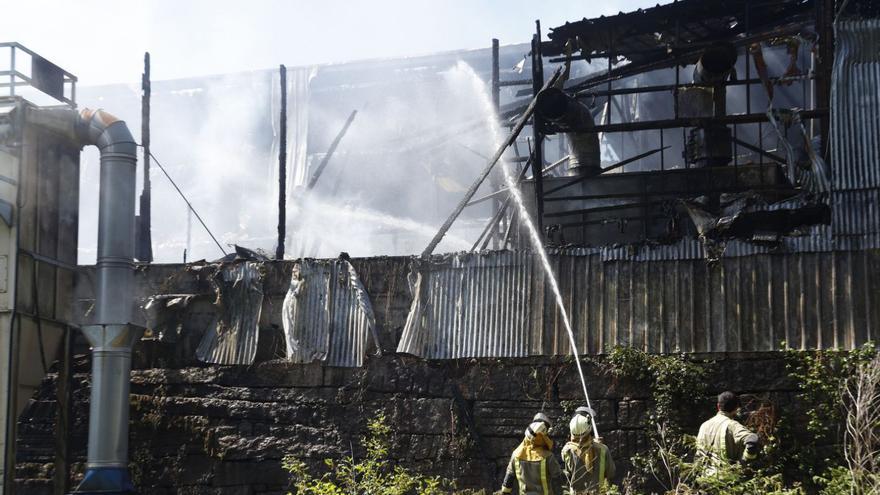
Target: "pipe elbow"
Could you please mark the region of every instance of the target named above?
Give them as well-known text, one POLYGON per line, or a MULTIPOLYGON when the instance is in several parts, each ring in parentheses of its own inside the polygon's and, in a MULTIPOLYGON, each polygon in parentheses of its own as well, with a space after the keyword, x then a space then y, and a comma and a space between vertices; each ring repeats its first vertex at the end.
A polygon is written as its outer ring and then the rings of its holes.
POLYGON ((568 176, 597 175, 601 172, 600 159, 600 148, 598 136, 594 129, 595 125, 592 113, 588 107, 557 88, 547 88, 537 95, 536 111, 540 116, 556 124, 567 133, 570 158, 568 164, 568 176))
POLYGON ((86 108, 80 112, 80 137, 86 142, 94 145, 103 151, 132 155, 135 158, 137 145, 130 131, 124 121, 101 109, 93 110, 86 108))
POLYGON ((694 69, 693 82, 697 84, 715 84, 724 81, 730 74, 733 70, 737 60, 737 50, 733 44, 724 42, 720 42, 712 45, 705 50, 698 61, 694 69))
POLYGON ((124 121, 101 109, 93 110, 87 108, 78 113, 72 109, 62 108, 30 108, 27 114, 27 121, 64 136, 82 146, 95 145, 103 152, 109 152, 129 155, 136 160, 137 144, 124 121))

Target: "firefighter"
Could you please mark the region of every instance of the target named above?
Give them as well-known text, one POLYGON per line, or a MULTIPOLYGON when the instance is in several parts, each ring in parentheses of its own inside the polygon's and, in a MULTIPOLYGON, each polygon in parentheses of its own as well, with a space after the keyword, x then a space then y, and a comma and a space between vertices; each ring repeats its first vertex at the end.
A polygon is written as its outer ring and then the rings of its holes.
POLYGON ((758 436, 734 419, 740 406, 739 397, 734 393, 726 390, 717 397, 717 415, 703 423, 700 427, 696 442, 697 449, 696 460, 705 464, 705 475, 712 476, 716 474, 718 468, 725 463, 733 463, 755 459, 760 451, 760 444, 758 436))
POLYGON ((561 468, 552 453, 553 443, 548 434, 550 423, 545 415, 538 413, 525 431, 523 442, 514 450, 508 465, 501 489, 502 494, 512 493, 514 484, 518 486, 518 495, 562 495, 563 478, 561 468))
POLYGON ((566 443, 562 450, 562 455, 564 471, 568 485, 567 493, 574 495, 590 493, 599 493, 606 481, 614 477, 615 473, 615 465, 612 459, 608 447, 593 437, 592 420, 594 413, 589 407, 579 407, 569 424, 571 436, 570 441, 566 443))

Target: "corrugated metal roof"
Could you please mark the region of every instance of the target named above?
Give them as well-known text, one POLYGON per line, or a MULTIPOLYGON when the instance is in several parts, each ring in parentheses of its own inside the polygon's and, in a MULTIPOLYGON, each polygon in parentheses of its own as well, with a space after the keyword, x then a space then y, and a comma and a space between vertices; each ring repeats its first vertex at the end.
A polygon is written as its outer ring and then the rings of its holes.
POLYGON ((346 260, 318 260, 306 259, 297 262, 293 269, 290 285, 282 307, 282 320, 286 338, 288 359, 296 363, 308 363, 321 360, 328 366, 357 367, 362 366, 368 345, 368 338, 372 335, 377 346, 375 319, 369 297, 351 264, 346 260))
POLYGON ((213 278, 217 297, 215 303, 219 310, 214 322, 205 333, 196 351, 197 358, 203 362, 228 365, 253 363, 257 349, 259 333, 258 325, 261 313, 263 294, 261 264, 254 262, 240 262, 220 266, 213 278))
POLYGON ((859 189, 880 187, 880 101, 880 19, 843 20, 835 24, 835 53, 831 92, 831 144, 834 172, 834 185, 836 189, 859 189))
MULTIPOLYGON (((658 261, 604 261, 599 253, 557 253, 550 255, 582 354, 599 354, 616 344, 658 353, 762 351, 778 349, 783 340, 797 348, 853 347, 877 336, 871 326, 880 318, 880 282, 872 276, 880 265, 880 251, 766 254, 726 258, 710 266, 703 259, 658 261)), ((528 355, 568 355, 568 339, 552 295, 530 253, 495 252, 476 255, 450 255, 440 261, 419 264, 412 274, 414 301, 397 351, 433 359, 472 357, 516 357, 528 355)))

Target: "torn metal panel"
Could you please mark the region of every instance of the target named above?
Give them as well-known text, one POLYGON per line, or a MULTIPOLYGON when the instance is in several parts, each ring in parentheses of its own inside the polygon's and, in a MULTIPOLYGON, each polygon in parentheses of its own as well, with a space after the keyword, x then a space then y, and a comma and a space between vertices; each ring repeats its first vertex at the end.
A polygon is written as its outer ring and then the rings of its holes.
POLYGON ((282 320, 286 339, 288 359, 296 363, 309 363, 320 360, 327 366, 361 367, 371 338, 379 349, 375 318, 369 297, 350 262, 344 259, 326 261, 305 259, 296 263, 292 272, 290 285, 282 307, 282 320))
POLYGON ((877 119, 880 114, 880 52, 877 48, 880 44, 880 19, 843 20, 835 23, 835 49, 831 91, 831 148, 835 190, 876 188, 880 186, 880 124, 877 119))
POLYGON ((416 261, 410 276, 410 284, 413 300, 410 311, 397 351, 431 359, 447 359, 469 357, 520 357, 540 353, 533 352, 532 344, 540 341, 540 336, 532 336, 533 323, 532 312, 537 300, 537 286, 544 282, 530 252, 494 252, 485 254, 455 254, 446 256, 440 261, 416 261))
POLYGON ((142 339, 170 343, 176 343, 181 333, 180 316, 193 300, 197 298, 199 294, 174 293, 176 294, 161 294, 149 296, 142 309, 147 331, 142 339))
POLYGON ((831 188, 830 173, 822 157, 815 151, 813 142, 805 128, 799 112, 790 110, 776 109, 770 109, 767 113, 769 121, 786 153, 787 169, 789 181, 793 184, 799 185, 811 193, 817 195, 830 192, 831 188), (788 139, 787 130, 794 125, 803 142, 802 147, 797 147, 788 139))
POLYGON ((196 354, 199 360, 208 363, 230 365, 245 365, 253 363, 257 349, 259 333, 259 323, 263 299, 263 275, 260 264, 255 262, 245 262, 222 265, 213 276, 216 295, 215 305, 220 311, 214 323, 208 328, 199 345, 196 354))

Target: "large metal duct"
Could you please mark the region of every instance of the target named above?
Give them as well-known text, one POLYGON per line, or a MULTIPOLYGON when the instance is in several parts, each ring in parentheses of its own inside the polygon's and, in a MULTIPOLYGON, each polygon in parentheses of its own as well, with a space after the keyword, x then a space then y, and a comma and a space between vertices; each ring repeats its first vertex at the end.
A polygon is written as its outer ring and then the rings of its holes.
MULTIPOLYGON (((706 107, 697 109, 696 113, 705 116, 720 117, 726 115, 726 87, 725 82, 732 72, 737 60, 736 47, 729 43, 716 43, 706 48, 700 57, 694 69, 693 82, 705 87, 693 88, 688 94, 691 106, 698 103, 706 107), (708 98, 694 98, 692 93, 696 91, 707 94, 708 98)), ((691 130, 686 145, 686 158, 693 166, 725 166, 732 160, 731 130, 723 124, 710 123, 691 130)))
POLYGON ((601 172, 600 151, 598 134, 594 130, 594 122, 592 113, 587 106, 568 95, 562 90, 554 87, 550 87, 540 92, 537 97, 536 112, 539 116, 553 123, 564 131, 567 137, 570 157, 567 168, 567 176, 588 176, 597 175, 601 172))
POLYGON ((94 324, 84 326, 83 331, 92 346, 92 371, 87 468, 84 478, 74 493, 129 493, 133 491, 128 470, 129 393, 132 346, 141 336, 141 329, 131 325, 134 241, 135 233, 136 143, 124 122, 101 110, 93 111, 86 109, 79 113, 69 109, 31 109, 28 118, 34 123, 64 134, 84 146, 95 145, 100 149, 100 180, 98 244, 96 269, 97 279, 97 292, 94 324))

